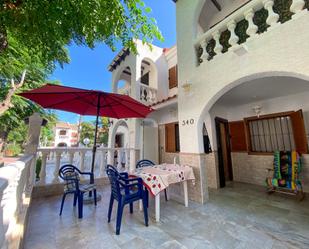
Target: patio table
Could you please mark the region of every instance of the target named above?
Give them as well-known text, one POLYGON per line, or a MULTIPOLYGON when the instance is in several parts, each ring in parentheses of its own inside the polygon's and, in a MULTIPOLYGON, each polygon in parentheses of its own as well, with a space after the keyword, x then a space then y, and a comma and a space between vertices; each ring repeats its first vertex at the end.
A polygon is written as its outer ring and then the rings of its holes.
POLYGON ((157 165, 139 168, 132 172, 131 175, 142 178, 144 186, 147 188, 151 195, 155 197, 155 211, 156 221, 159 222, 160 218, 160 193, 170 185, 176 183, 183 182, 184 192, 184 202, 186 207, 188 207, 188 190, 187 181, 191 180, 194 181, 195 179, 193 168, 189 166, 184 165, 172 164, 161 164, 157 165))

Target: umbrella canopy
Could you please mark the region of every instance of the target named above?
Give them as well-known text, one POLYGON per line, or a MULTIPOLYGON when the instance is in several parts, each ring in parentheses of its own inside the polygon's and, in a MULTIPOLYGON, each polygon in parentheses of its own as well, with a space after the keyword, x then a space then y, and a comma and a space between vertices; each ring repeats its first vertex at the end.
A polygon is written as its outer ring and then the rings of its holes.
POLYGON ((111 93, 100 91, 75 88, 50 84, 47 84, 42 87, 18 94, 35 102, 45 108, 61 110, 76 113, 82 115, 88 115, 109 117, 118 119, 123 118, 145 118, 152 110, 151 108, 146 106, 126 95, 111 93))
POLYGON ((151 108, 146 106, 126 95, 117 94, 94 90, 89 90, 63 86, 47 84, 42 87, 18 94, 19 95, 35 102, 44 108, 61 110, 76 113, 82 115, 91 115, 96 116, 96 126, 92 160, 91 171, 92 173, 94 170, 94 165, 96 149, 96 145, 98 125, 98 120, 99 116, 109 117, 118 119, 123 118, 145 118, 152 110, 151 108))

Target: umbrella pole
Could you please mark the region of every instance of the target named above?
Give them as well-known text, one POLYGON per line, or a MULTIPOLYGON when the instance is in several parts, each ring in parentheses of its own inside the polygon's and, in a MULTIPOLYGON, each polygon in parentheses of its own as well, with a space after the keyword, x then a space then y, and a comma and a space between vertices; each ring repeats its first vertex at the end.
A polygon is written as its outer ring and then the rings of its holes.
MULTIPOLYGON (((97 147, 96 146, 97 141, 98 123, 99 119, 100 105, 100 95, 99 93, 97 107, 97 112, 95 128, 95 133, 93 149, 92 159, 91 168, 92 178, 91 176, 90 183, 93 184, 94 182, 94 172, 95 156, 97 147)), ((87 204, 93 203, 94 201, 92 197, 92 193, 90 191, 89 196, 86 197, 86 195, 83 200, 84 203, 87 204)), ((100 201, 101 199, 101 195, 97 193, 97 201, 100 201)))
MULTIPOLYGON (((96 148, 97 139, 98 125, 99 118, 100 106, 100 95, 98 95, 97 110, 96 122, 95 127, 95 133, 94 140, 93 151, 92 158, 91 169, 91 173, 95 174, 94 173, 94 170, 95 158, 97 146, 96 148)), ((93 180, 92 178, 91 183, 94 183, 94 179, 93 180)))

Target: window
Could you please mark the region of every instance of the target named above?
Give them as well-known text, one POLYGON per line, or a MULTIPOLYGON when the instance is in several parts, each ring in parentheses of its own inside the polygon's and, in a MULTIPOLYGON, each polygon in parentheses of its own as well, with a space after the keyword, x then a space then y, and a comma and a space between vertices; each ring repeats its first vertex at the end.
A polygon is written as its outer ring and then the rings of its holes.
POLYGON ((142 76, 141 79, 141 83, 147 85, 148 87, 149 83, 149 72, 148 72, 142 76))
POLYGON ((169 89, 171 89, 178 86, 178 77, 177 72, 178 74, 178 69, 177 65, 169 69, 169 89))
POLYGON ((66 130, 60 130, 59 133, 59 135, 61 135, 65 136, 66 134, 66 130))
POLYGON ((179 131, 179 127, 178 123, 171 123, 165 125, 165 151, 173 153, 181 151, 180 150, 180 146, 179 131))
POLYGON ((266 153, 272 153, 277 150, 283 151, 296 150, 301 153, 307 153, 308 149, 302 112, 301 110, 296 112, 288 112, 261 116, 260 118, 255 117, 251 118, 246 118, 245 121, 247 136, 247 144, 249 152, 266 153))

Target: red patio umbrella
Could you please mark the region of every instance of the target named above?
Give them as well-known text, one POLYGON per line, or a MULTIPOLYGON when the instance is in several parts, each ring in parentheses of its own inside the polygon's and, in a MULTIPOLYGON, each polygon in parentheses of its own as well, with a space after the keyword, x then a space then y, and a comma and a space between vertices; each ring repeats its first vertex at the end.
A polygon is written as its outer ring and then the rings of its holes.
POLYGON ((89 90, 63 86, 47 84, 42 87, 18 94, 23 97, 33 101, 40 105, 44 108, 61 110, 76 113, 82 115, 89 115, 96 116, 96 122, 95 135, 91 168, 92 173, 94 170, 94 165, 96 149, 98 122, 99 116, 121 119, 119 118, 145 118, 152 110, 151 108, 146 106, 126 95, 117 94, 94 90, 89 90))

